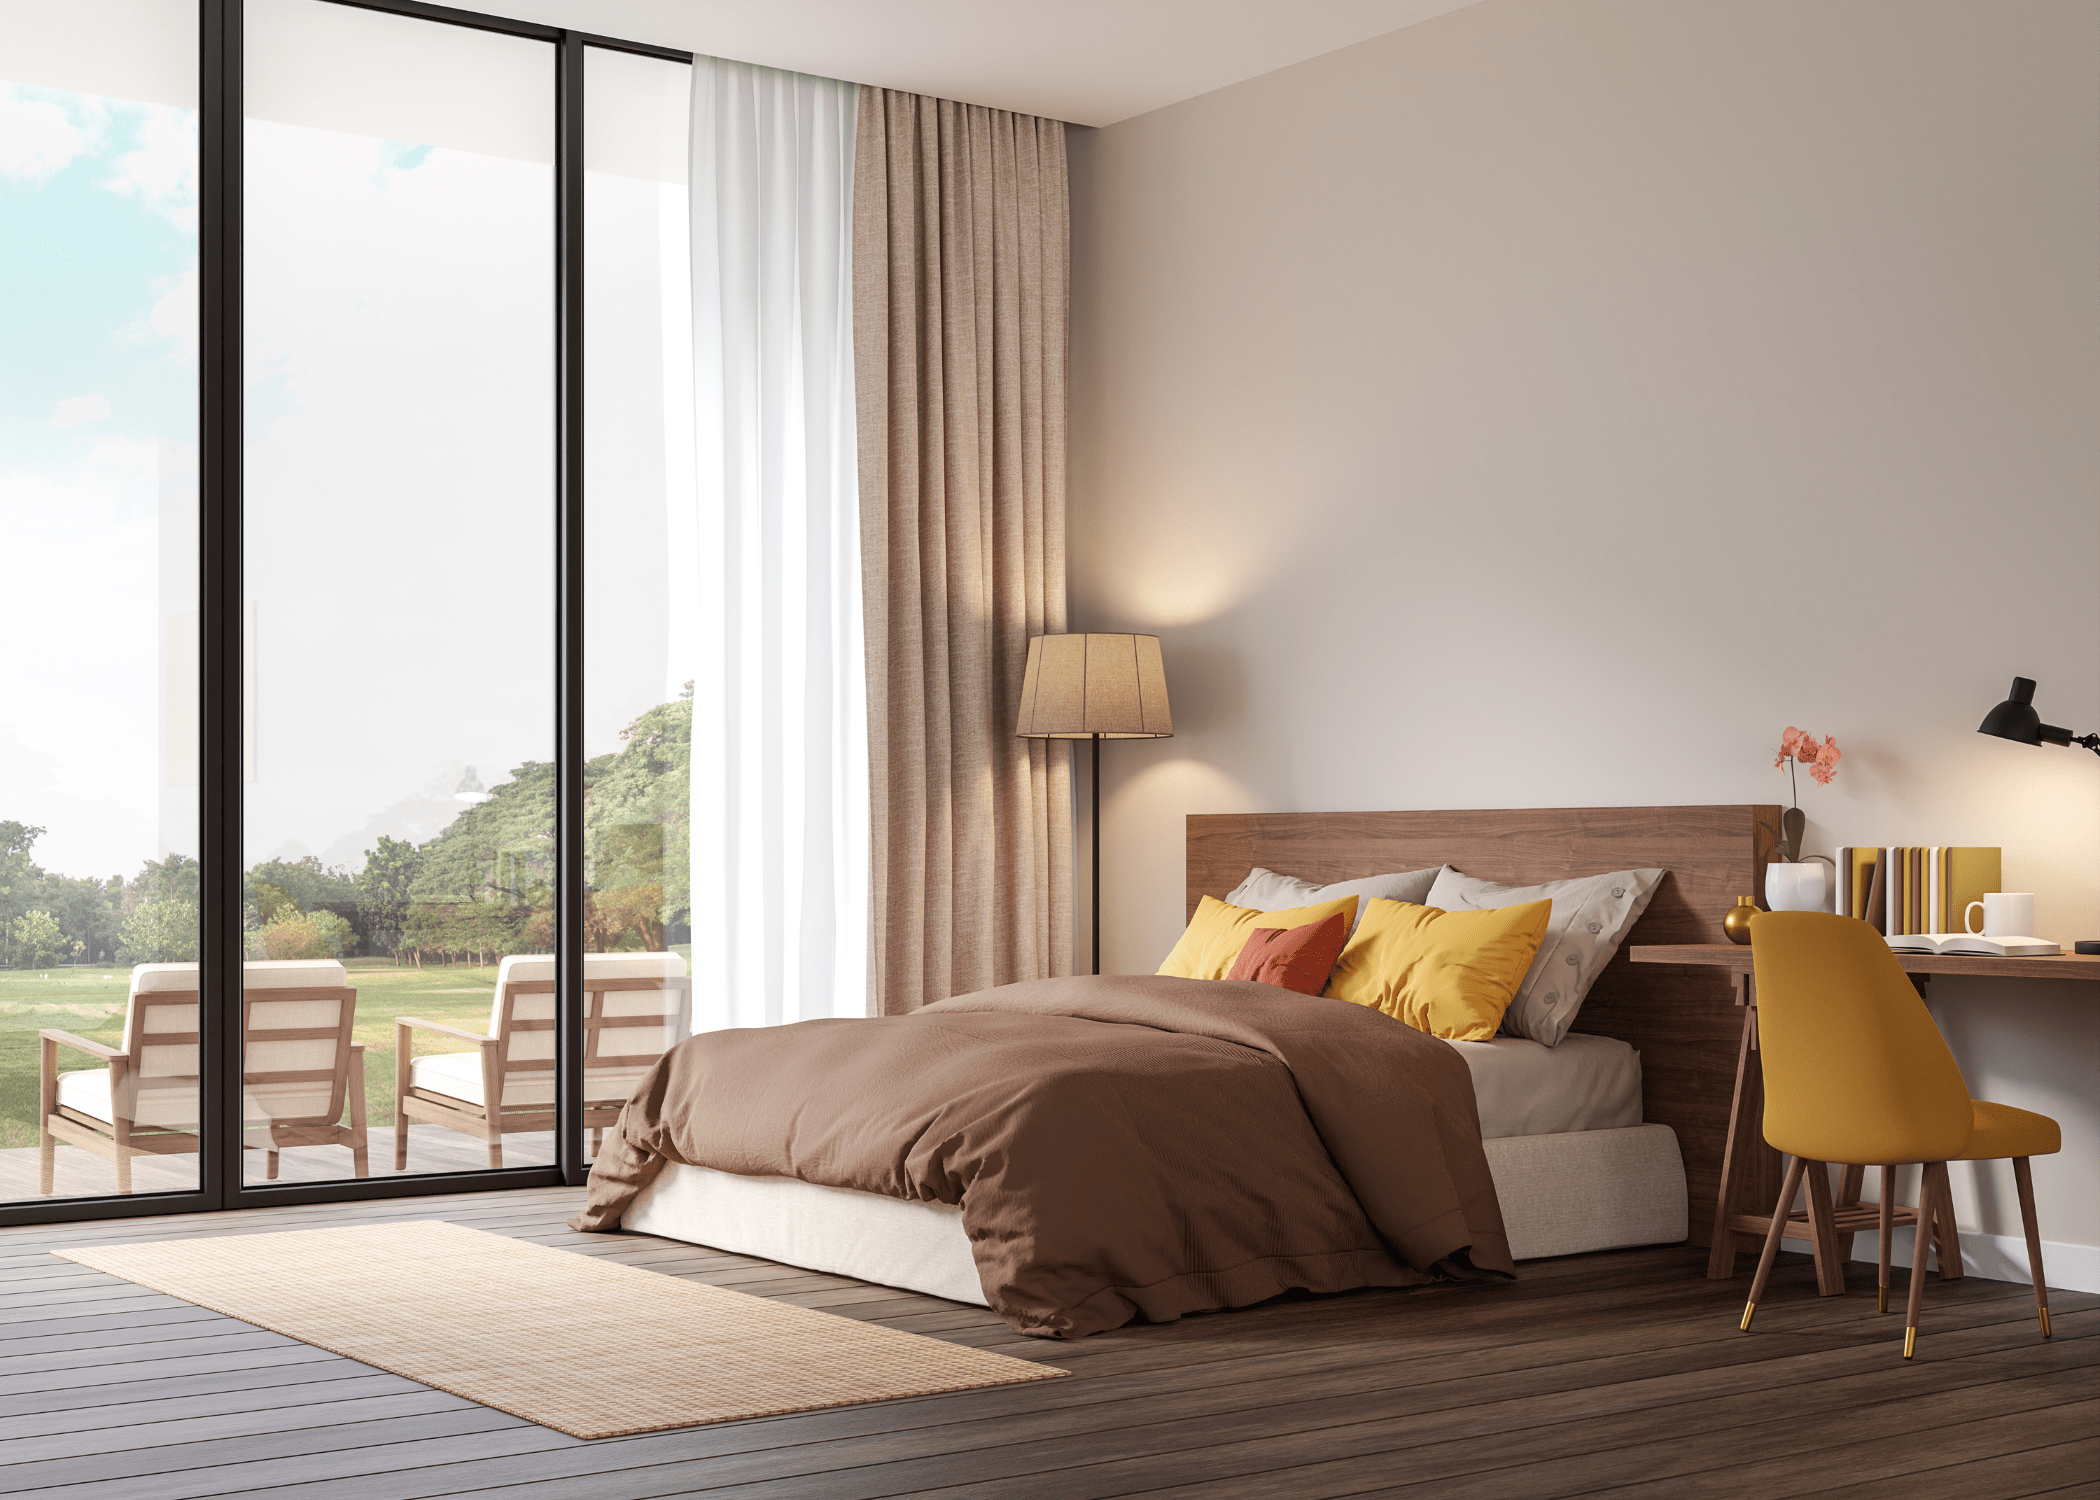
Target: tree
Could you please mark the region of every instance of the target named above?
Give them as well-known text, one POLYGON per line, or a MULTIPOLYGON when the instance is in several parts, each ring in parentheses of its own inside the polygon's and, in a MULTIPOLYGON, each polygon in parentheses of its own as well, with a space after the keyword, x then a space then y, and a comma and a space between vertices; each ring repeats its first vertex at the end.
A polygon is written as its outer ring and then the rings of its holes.
POLYGON ((31 910, 13 923, 14 954, 17 968, 43 968, 54 962, 68 948, 68 941, 58 923, 47 911, 31 910))
POLYGON ((120 905, 123 881, 117 876, 104 881, 90 877, 76 878, 45 874, 42 905, 58 923, 69 939, 69 950, 77 944, 81 958, 92 963, 112 959, 119 939, 120 905))
POLYGON ((14 931, 17 924, 40 898, 44 872, 32 861, 30 852, 36 840, 46 832, 45 828, 12 821, 0 821, 0 949, 0 963, 17 966, 14 931))
POLYGON ((408 945, 406 928, 410 896, 421 866, 422 853, 413 843, 381 834, 375 847, 368 852, 365 865, 356 882, 356 905, 365 928, 365 936, 373 951, 398 953, 408 945))
POLYGON ((160 962, 192 962, 198 960, 199 944, 198 907, 193 901, 169 899, 148 901, 136 908, 123 922, 118 957, 121 963, 160 962))

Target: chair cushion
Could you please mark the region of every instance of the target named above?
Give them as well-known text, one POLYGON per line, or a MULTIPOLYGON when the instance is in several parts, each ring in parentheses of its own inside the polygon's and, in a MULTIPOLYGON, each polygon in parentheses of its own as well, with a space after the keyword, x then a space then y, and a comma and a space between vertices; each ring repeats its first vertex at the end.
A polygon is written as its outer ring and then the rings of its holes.
POLYGON ((110 1099, 110 1068, 73 1070, 60 1073, 57 1082, 56 1098, 59 1105, 108 1124, 114 1119, 110 1099))
POLYGON ((2049 1116, 1987 1101, 1972 1100, 1974 1127, 1970 1142, 1955 1160, 1992 1160, 2053 1154, 2061 1150, 2061 1130, 2058 1122, 2049 1116))
MULTIPOLYGON (((159 1079, 134 1080, 129 1089, 133 1128, 194 1132, 198 1127, 198 1078, 177 1076, 159 1079)), ((65 1070, 58 1075, 56 1094, 58 1105, 105 1124, 113 1123, 114 1111, 111 1100, 110 1068, 65 1070)), ((276 1095, 269 1088, 248 1090, 243 1112, 248 1125, 266 1125, 291 1114, 278 1096, 288 1090, 312 1091, 312 1085, 278 1085, 276 1095)), ((294 1100, 294 1105, 308 1105, 303 1094, 294 1100)))
MULTIPOLYGON (((417 1056, 411 1066, 411 1086, 477 1107, 485 1105, 479 1051, 417 1056)), ((594 1068, 586 1075, 586 1103, 624 1102, 651 1069, 640 1066, 620 1068, 594 1068)), ((553 1107, 556 1075, 551 1070, 511 1075, 506 1082, 503 1101, 507 1107, 553 1107)))

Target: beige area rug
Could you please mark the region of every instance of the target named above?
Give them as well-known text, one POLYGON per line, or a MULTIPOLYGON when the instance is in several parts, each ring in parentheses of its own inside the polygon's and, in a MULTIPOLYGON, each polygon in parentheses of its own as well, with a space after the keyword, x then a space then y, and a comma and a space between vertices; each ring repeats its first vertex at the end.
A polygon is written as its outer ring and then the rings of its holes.
POLYGON ((1056 1378, 1063 1370, 444 1222, 405 1223, 60 1249, 66 1259, 580 1438, 595 1438, 1056 1378))

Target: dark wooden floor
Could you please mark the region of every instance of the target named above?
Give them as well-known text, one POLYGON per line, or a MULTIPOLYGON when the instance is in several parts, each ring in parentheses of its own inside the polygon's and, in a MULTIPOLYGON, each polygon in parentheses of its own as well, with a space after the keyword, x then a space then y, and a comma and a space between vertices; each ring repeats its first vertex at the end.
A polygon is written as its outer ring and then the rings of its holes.
MULTIPOLYGON (((599 1500, 697 1494, 788 1500, 859 1497, 1354 1496, 1842 1496, 1918 1500, 2100 1495, 2100 1295, 2055 1294, 2053 1342, 2038 1341, 2028 1289, 1972 1279, 1930 1287, 1917 1360, 1900 1361, 1900 1318, 1876 1316, 1871 1290, 1818 1300, 1805 1261, 1789 1256, 1747 1337, 1734 1329, 1747 1283, 1702 1280, 1703 1252, 1667 1248, 1531 1263, 1515 1286, 1450 1286, 1289 1301, 1060 1344, 1017 1338, 986 1311, 639 1236, 576 1236, 561 1226, 580 1194, 546 1190, 0 1231, 0 1493, 120 1500, 236 1495, 335 1500, 471 1495, 599 1500), (1072 1380, 585 1443, 48 1256, 48 1246, 436 1217, 1070 1368, 1072 1380)), ((473 1286, 461 1283, 459 1316, 473 1318, 473 1286)))

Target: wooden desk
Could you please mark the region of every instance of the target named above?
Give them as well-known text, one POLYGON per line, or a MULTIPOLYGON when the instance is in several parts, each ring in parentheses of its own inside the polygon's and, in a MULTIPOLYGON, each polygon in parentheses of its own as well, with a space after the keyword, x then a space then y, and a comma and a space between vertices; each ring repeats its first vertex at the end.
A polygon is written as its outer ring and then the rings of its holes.
MULTIPOLYGON (((1778 1155, 1762 1140, 1762 1071, 1749 1066, 1757 1045, 1752 949, 1734 944, 1639 945, 1628 950, 1632 962, 1720 969, 1728 973, 1743 1017, 1739 1054, 1715 1211, 1707 1274, 1709 1279, 1730 1279, 1739 1248, 1759 1251, 1772 1219, 1768 1203, 1740 1201, 1753 1183, 1778 1183, 1778 1155)), ((1843 1268, 1851 1234, 1876 1229, 1879 1204, 1859 1200, 1865 1169, 1847 1166, 1835 1200, 1822 1173, 1808 1173, 1807 1211, 1790 1216, 1783 1237, 1808 1241, 1816 1254, 1819 1291, 1828 1296, 1843 1292, 1843 1268)), ((2100 956, 2069 954, 2045 957, 2009 958, 1897 954, 1897 959, 1922 997, 1932 975, 2071 980, 2100 983, 2100 956)), ((1952 1218, 1932 1226, 1945 1279, 1962 1274, 1952 1218)), ((1915 1210, 1897 1208, 1897 1224, 1915 1224, 1915 1210)))

